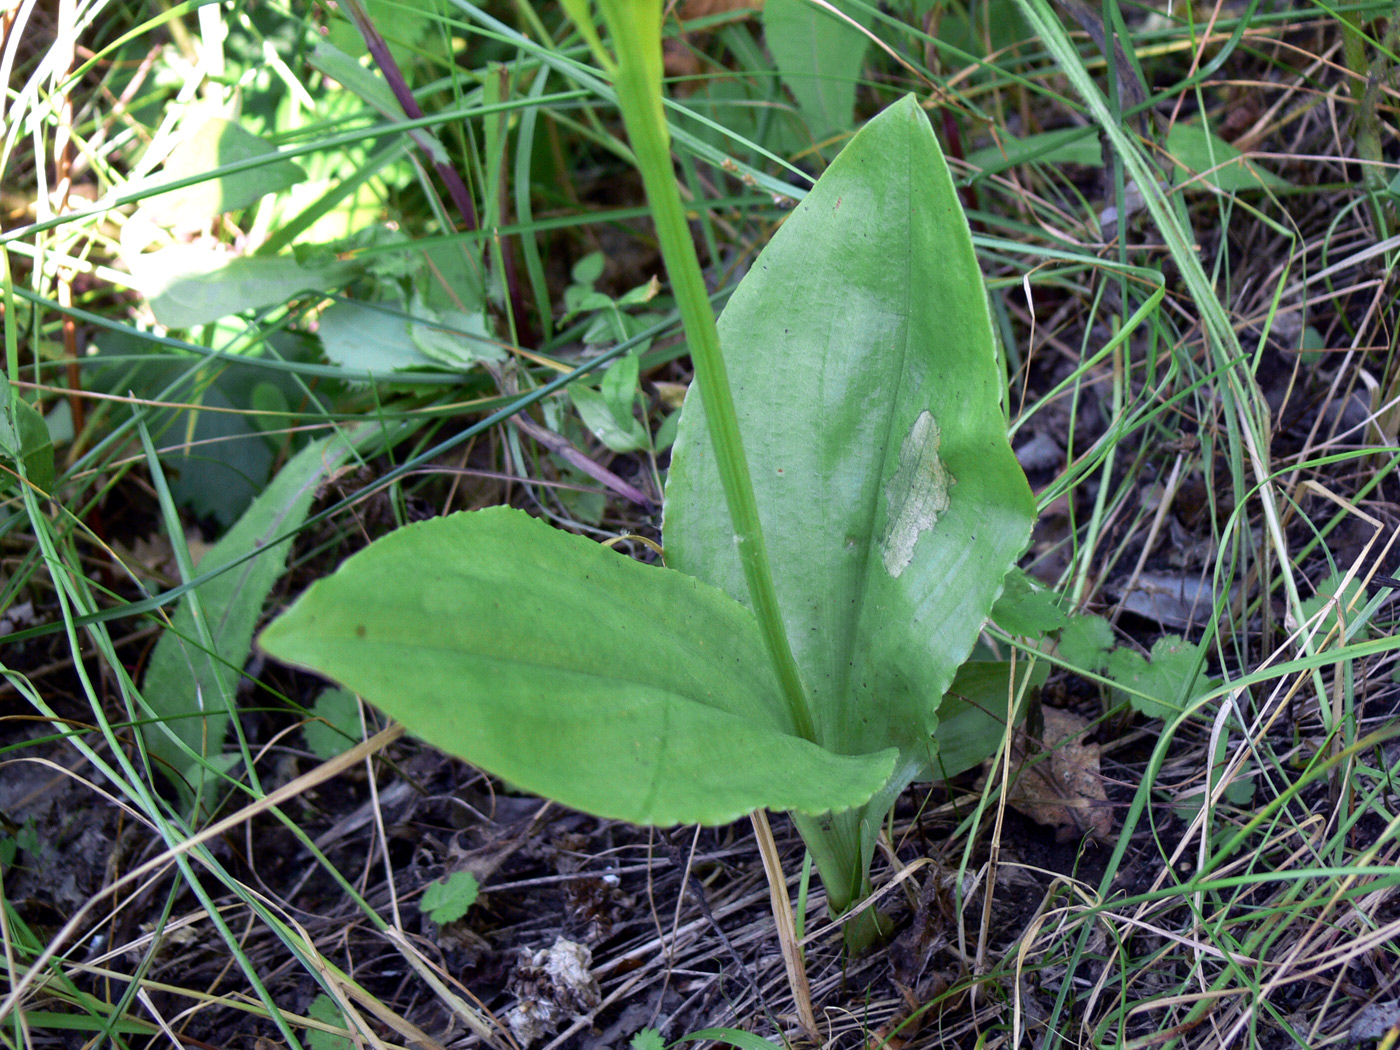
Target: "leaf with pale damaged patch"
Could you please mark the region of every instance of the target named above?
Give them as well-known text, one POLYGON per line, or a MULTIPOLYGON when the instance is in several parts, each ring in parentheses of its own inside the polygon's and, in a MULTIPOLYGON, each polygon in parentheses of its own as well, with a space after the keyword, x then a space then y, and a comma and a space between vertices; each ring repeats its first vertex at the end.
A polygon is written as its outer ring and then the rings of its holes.
POLYGON ((926 410, 920 413, 900 449, 899 467, 886 492, 889 508, 889 518, 883 539, 883 563, 891 576, 897 577, 910 565, 919 536, 935 526, 938 517, 949 509, 949 487, 956 483, 938 456, 941 434, 937 423, 930 412, 926 410))
MULTIPOLYGON (((933 767, 939 702, 970 653, 1010 566, 1028 539, 1035 503, 1008 441, 1000 400, 1003 383, 985 290, 953 182, 924 114, 908 99, 871 121, 839 156, 758 257, 718 323, 783 619, 811 703, 819 741, 841 753, 860 754, 895 745, 902 751, 894 782, 864 810, 837 818, 853 826, 833 833, 798 822, 809 843, 839 838, 873 851, 873 833, 901 785, 933 767)), ((719 586, 740 602, 749 599, 708 434, 704 392, 696 386, 685 404, 667 486, 664 530, 668 564, 719 586)), ((863 867, 857 857, 816 856, 830 894, 840 873, 863 867)), ((840 910, 842 888, 831 898, 840 910)))

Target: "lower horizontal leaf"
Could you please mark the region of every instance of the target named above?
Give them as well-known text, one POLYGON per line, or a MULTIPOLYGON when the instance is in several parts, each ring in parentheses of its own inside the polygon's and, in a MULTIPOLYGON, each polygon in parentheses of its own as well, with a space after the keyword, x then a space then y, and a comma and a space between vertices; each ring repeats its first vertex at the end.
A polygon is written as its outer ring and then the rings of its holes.
POLYGON ((719 590, 675 571, 646 566, 505 507, 413 524, 375 543, 312 588, 261 636, 261 646, 276 658, 323 673, 360 694, 429 742, 529 790, 601 816, 649 824, 726 823, 758 807, 817 813, 857 806, 881 788, 893 768, 895 750, 856 756, 835 754, 796 736, 788 722, 753 614, 719 590))

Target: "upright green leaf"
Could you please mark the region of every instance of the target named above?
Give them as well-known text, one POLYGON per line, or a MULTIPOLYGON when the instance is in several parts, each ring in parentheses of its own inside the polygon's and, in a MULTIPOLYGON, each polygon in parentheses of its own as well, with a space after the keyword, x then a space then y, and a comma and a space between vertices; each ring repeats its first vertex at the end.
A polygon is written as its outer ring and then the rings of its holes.
MULTIPOLYGON (((720 331, 787 630, 813 706, 819 744, 852 755, 898 746, 903 777, 912 777, 930 758, 937 705, 970 650, 1011 565, 1028 540, 1034 509, 1030 490, 1009 446, 1000 399, 1002 384, 984 286, 951 178, 927 119, 911 96, 885 110, 847 146, 756 261, 720 319, 720 331)), ((666 495, 665 542, 670 563, 745 600, 744 586, 705 429, 703 391, 686 401, 666 495)), ((862 834, 869 850, 882 810, 862 834)))
POLYGON ((644 566, 591 541, 556 530, 510 508, 492 508, 408 526, 371 545, 314 586, 260 637, 260 645, 276 658, 328 674, 404 723, 411 731, 522 787, 588 812, 638 823, 726 823, 758 807, 816 812, 859 805, 888 779, 894 753, 851 756, 830 753, 793 734, 760 633, 749 610, 706 584, 671 570, 644 566))
MULTIPOLYGON (((143 698, 160 721, 147 726, 144 734, 149 751, 185 780, 179 787, 198 786, 203 777, 198 761, 192 761, 185 749, 212 759, 221 752, 230 714, 222 698, 233 696, 250 649, 255 625, 275 581, 284 572, 291 541, 272 542, 302 524, 322 478, 350 455, 354 445, 339 436, 313 442, 290 460, 227 533, 206 554, 197 568, 203 574, 256 552, 255 556, 196 588, 198 604, 216 651, 206 651, 197 643, 201 633, 190 601, 182 600, 171 617, 171 626, 157 642, 144 679, 143 698)), ((381 441, 376 427, 363 428, 358 441, 381 441)))
MULTIPOLYGON (((808 0, 766 0, 763 17, 766 42, 786 86, 790 90, 814 137, 819 141, 848 131, 852 127, 856 87, 869 39, 854 26, 808 0)), ((832 4, 861 25, 869 29, 870 16, 853 4, 836 3, 832 4)))

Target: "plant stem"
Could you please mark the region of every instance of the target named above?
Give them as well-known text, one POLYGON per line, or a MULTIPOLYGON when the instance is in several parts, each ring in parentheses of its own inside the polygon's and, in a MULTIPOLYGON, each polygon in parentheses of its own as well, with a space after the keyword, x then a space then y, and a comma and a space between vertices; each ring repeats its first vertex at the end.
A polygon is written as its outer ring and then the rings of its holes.
POLYGON ((721 481, 752 606, 776 672, 796 732, 809 741, 817 742, 810 708, 790 646, 778 600, 713 313, 672 166, 669 133, 661 103, 660 3, 656 0, 603 0, 600 6, 615 48, 614 84, 625 125, 642 178, 664 260, 687 335, 721 481))
MULTIPOLYGON (((1387 59, 1383 48, 1373 64, 1367 61, 1366 46, 1367 39, 1360 14, 1354 11, 1338 11, 1337 17, 1341 27, 1344 59, 1353 76, 1351 90, 1357 109, 1353 132, 1357 153, 1362 162, 1362 186, 1367 195, 1378 240, 1386 238, 1393 217, 1383 203, 1387 199, 1388 179, 1381 139, 1381 127, 1378 111, 1380 87, 1387 71, 1387 59)), ((1400 15, 1392 15, 1392 24, 1400 15)))

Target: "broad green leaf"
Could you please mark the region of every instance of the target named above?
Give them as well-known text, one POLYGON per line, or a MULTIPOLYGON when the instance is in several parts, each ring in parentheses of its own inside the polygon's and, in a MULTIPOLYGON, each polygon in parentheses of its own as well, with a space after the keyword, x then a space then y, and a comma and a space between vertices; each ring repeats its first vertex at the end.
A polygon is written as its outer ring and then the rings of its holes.
POLYGON ((452 307, 433 308, 416 291, 409 306, 410 320, 406 327, 409 338, 424 354, 437 363, 456 368, 465 368, 482 361, 500 361, 506 359, 506 351, 491 338, 484 312, 478 311, 469 313, 452 307))
POLYGON ((275 465, 275 449, 262 437, 250 417, 235 410, 239 407, 221 382, 206 388, 197 400, 201 410, 170 414, 172 433, 192 442, 188 450, 176 447, 162 456, 162 468, 169 476, 170 488, 178 504, 203 519, 212 519, 222 526, 231 526, 266 486, 275 465), (174 429, 185 424, 189 429, 174 429))
MULTIPOLYGON (((479 250, 460 241, 419 248, 397 231, 372 226, 354 238, 357 261, 375 286, 367 301, 342 299, 321 313, 317 331, 327 358, 351 371, 383 373, 406 368, 467 368, 481 361, 501 361, 507 355, 489 329, 479 250)), ((326 251, 322 248, 301 255, 319 259, 326 251)))
POLYGON ((1020 569, 1013 569, 1006 575, 1003 592, 993 606, 991 618, 999 627, 1011 634, 1032 638, 1041 638, 1049 632, 1066 626, 1069 618, 1060 608, 1060 595, 1041 586, 1020 569))
MULTIPOLYGON (((145 675, 142 696, 159 721, 145 727, 144 734, 149 751, 196 787, 204 776, 198 762, 191 759, 177 740, 197 756, 218 757, 230 717, 222 698, 233 695, 250 650, 255 625, 273 585, 284 569, 292 541, 273 542, 303 522, 322 478, 350 455, 354 447, 341 436, 314 441, 289 461, 228 532, 205 555, 196 569, 202 575, 256 551, 257 555, 198 587, 199 604, 217 651, 203 650, 190 601, 181 601, 171 617, 171 626, 158 640, 145 675)), ((382 441, 376 427, 364 427, 358 438, 359 443, 382 441)))
POLYGON ((264 196, 287 188, 305 179, 305 172, 291 160, 277 159, 277 150, 269 143, 227 119, 216 117, 205 121, 172 152, 164 167, 163 181, 170 182, 200 175, 226 165, 262 157, 269 158, 265 165, 196 183, 158 196, 151 201, 157 220, 167 225, 182 227, 200 227, 213 216, 242 209, 256 202, 264 196))
MULTIPOLYGON (((1010 448, 1000 401, 1002 383, 984 285, 952 181, 926 117, 911 96, 889 108, 857 134, 777 233, 735 292, 720 321, 720 332, 787 631, 811 700, 819 743, 838 752, 860 754, 898 746, 907 775, 927 764, 937 706, 972 647, 1011 564, 1028 541, 1034 510, 1031 492, 1010 448)), ((670 564, 748 600, 706 429, 703 390, 692 389, 685 405, 666 494, 665 543, 670 564)))
POLYGON ((599 391, 580 383, 570 384, 569 392, 575 407, 587 427, 612 451, 624 453, 649 447, 649 433, 632 412, 639 374, 639 363, 636 356, 628 355, 618 359, 604 374, 599 391))
POLYGON ((634 355, 625 355, 612 363, 602 377, 600 388, 611 409, 620 418, 632 418, 632 407, 635 400, 640 371, 639 359, 634 355))
POLYGON ((18 454, 23 460, 30 479, 43 492, 51 492, 56 478, 54 447, 48 427, 43 417, 35 407, 22 397, 14 400, 15 422, 19 435, 18 454))
POLYGON ((644 305, 652 301, 658 294, 660 290, 660 283, 657 277, 653 276, 648 281, 625 292, 617 301, 618 307, 644 305))
POLYGON ((455 310, 434 310, 415 292, 411 305, 389 300, 371 304, 341 299, 323 312, 316 330, 328 360, 354 373, 380 373, 404 369, 466 368, 482 360, 501 360, 506 354, 489 336, 483 315, 455 310))
MULTIPOLYGON (((935 706, 973 645, 1012 562, 1028 540, 1033 511, 1031 492, 1008 444, 988 305, 966 223, 928 121, 912 99, 905 99, 874 119, 844 150, 759 257, 720 318, 720 330, 784 617, 814 705, 819 739, 837 750, 860 753, 887 747, 921 748, 936 722, 935 706)), ((686 402, 666 493, 665 542, 670 565, 748 598, 705 429, 703 393, 693 388, 686 402)))
POLYGON ((402 303, 383 303, 371 305, 343 299, 322 312, 317 331, 328 360, 352 373, 379 373, 408 368, 439 368, 438 362, 428 355, 410 336, 402 303))
MULTIPOLYGON (((785 84, 793 96, 814 138, 819 141, 848 132, 853 124, 856 87, 869 39, 854 26, 807 0, 767 0, 763 14, 765 40, 785 84)), ((833 0, 834 5, 867 29, 871 18, 863 8, 833 0)))
POLYGON ((645 566, 588 540, 567 534, 509 508, 494 508, 410 525, 376 542, 312 588, 262 635, 260 644, 273 657, 329 675, 405 724, 410 732, 528 790, 598 815, 649 824, 726 823, 758 807, 819 812, 861 804, 888 779, 894 754, 835 755, 792 734, 755 621, 749 611, 710 586, 671 570, 645 566))
POLYGON ((1167 151, 1175 161, 1186 170, 1177 174, 1179 182, 1201 175, 1195 186, 1208 185, 1227 193, 1268 188, 1283 188, 1289 185, 1287 181, 1246 158, 1241 151, 1201 125, 1178 123, 1168 133, 1165 143, 1167 151))
POLYGON ((232 256, 195 245, 176 245, 134 257, 130 262, 133 276, 160 324, 173 328, 186 328, 219 320, 228 315, 283 303, 299 294, 327 292, 338 288, 356 274, 356 268, 349 263, 329 262, 319 265, 304 265, 291 256, 232 256))
MULTIPOLYGON (((318 1021, 343 1028, 349 1028, 348 1024, 336 1001, 322 992, 312 1001, 307 1011, 308 1016, 318 1021)), ((307 1042, 312 1050, 352 1050, 355 1044, 347 1037, 330 1033, 319 1029, 314 1029, 307 1032, 307 1042)))
POLYGON ((259 431, 277 431, 276 439, 280 440, 282 436, 282 429, 286 424, 286 417, 291 414, 291 405, 283 388, 270 381, 263 380, 256 383, 251 391, 250 406, 257 414, 250 417, 250 424, 259 431))
POLYGON ((569 285, 565 290, 565 305, 568 316, 583 311, 600 310, 606 310, 611 308, 615 305, 610 297, 581 284, 569 285))
POLYGON ((623 420, 604 394, 581 383, 574 383, 569 388, 570 398, 581 419, 595 436, 614 452, 624 453, 646 448, 648 444, 647 434, 639 421, 630 415, 623 420))
POLYGON ((603 252, 596 251, 587 254, 575 262, 571 270, 571 278, 575 284, 591 288, 602 276, 606 260, 603 252))
MULTIPOLYGON (((415 250, 414 254, 420 265, 420 281, 426 306, 437 311, 454 311, 483 317, 487 307, 484 270, 480 247, 461 240, 415 250)), ((484 320, 466 330, 484 329, 484 320)), ((484 356, 479 350, 477 357, 484 356)))

